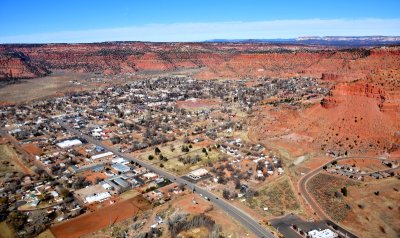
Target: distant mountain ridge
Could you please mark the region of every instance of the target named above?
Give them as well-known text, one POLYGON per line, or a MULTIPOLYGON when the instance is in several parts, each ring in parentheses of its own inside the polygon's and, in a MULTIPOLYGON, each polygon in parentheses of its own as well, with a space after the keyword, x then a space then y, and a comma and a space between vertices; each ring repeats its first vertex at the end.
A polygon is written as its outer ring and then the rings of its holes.
POLYGON ((400 44, 400 36, 326 36, 322 37, 316 36, 303 36, 303 37, 283 39, 280 38, 276 39, 214 39, 205 41, 205 42, 226 43, 271 43, 275 44, 279 43, 284 44, 310 44, 332 46, 348 46, 353 47, 372 46, 395 45, 400 44))
POLYGON ((400 41, 400 36, 326 36, 322 37, 316 36, 302 36, 304 37, 299 37, 295 39, 299 41, 306 40, 315 40, 336 41, 334 40, 339 41, 360 40, 380 41, 400 41))

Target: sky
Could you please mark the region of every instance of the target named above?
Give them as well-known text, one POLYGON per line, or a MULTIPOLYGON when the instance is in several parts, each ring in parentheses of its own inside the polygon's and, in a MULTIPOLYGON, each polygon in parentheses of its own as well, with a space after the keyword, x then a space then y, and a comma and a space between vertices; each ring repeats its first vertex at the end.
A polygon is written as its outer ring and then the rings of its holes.
POLYGON ((0 0, 0 43, 69 43, 115 41, 201 41, 213 39, 263 39, 294 38, 302 36, 356 36, 377 35, 400 36, 400 0, 308 0, 287 1, 267 0, 181 0, 51 0, 0 0))

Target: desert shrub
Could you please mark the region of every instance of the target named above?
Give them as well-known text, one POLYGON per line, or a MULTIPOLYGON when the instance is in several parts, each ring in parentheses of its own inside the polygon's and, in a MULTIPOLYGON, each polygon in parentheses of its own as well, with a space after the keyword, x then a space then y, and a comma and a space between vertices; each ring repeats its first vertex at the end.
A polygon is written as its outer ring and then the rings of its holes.
POLYGON ((202 214, 195 215, 190 217, 186 214, 182 213, 174 213, 168 220, 168 229, 170 232, 171 237, 177 237, 177 235, 181 232, 189 230, 194 228, 201 227, 205 227, 211 232, 215 230, 215 221, 210 218, 209 216, 202 214))
POLYGON ((348 192, 347 193, 347 188, 346 187, 342 187, 341 190, 341 194, 342 192, 343 196, 347 196, 348 192))

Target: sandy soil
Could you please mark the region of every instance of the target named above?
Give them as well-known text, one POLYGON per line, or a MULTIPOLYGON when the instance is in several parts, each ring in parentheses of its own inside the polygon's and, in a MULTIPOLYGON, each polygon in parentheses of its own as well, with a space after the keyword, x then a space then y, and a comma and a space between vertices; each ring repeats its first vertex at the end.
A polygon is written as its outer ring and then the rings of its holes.
POLYGON ((0 171, 0 172, 5 173, 7 172, 18 171, 22 172, 26 174, 32 174, 32 171, 19 160, 21 159, 18 155, 14 149, 14 148, 7 144, 3 144, 1 145, 0 146, 0 161, 4 162, 4 163, 8 162, 10 164, 1 164, 0 171))
POLYGON ((400 192, 400 181, 396 178, 390 178, 382 180, 378 180, 371 182, 365 183, 360 186, 352 186, 348 188, 348 197, 344 200, 351 206, 351 210, 342 223, 351 229, 357 234, 363 234, 363 237, 374 237, 378 238, 383 237, 397 237, 400 233, 400 208, 399 204, 400 192), (379 191, 379 195, 375 195, 375 191, 379 191))
POLYGON ((0 88, 0 94, 1 102, 18 103, 26 102, 32 100, 43 98, 51 96, 60 95, 65 92, 70 91, 84 89, 68 81, 75 80, 80 80, 88 77, 83 74, 68 72, 69 73, 60 72, 56 72, 51 75, 41 78, 32 79, 26 80, 22 80, 15 84, 5 86, 0 88), (23 93, 16 93, 18 92, 25 92, 23 93))
POLYGON ((46 230, 38 235, 36 238, 55 238, 54 236, 48 228, 47 230, 46 230))
POLYGON ((11 238, 15 237, 14 231, 8 226, 6 222, 0 222, 0 238, 11 238))

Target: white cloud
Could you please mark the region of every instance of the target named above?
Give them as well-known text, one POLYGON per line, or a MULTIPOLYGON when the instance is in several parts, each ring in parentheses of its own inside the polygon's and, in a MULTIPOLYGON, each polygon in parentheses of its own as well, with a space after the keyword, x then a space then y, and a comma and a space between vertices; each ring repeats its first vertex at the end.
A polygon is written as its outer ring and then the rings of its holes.
POLYGON ((358 36, 375 35, 400 36, 400 19, 304 19, 302 20, 281 20, 249 22, 225 22, 203 23, 152 24, 137 26, 119 28, 101 29, 93 29, 87 30, 54 32, 24 35, 6 36, 0 36, 0 43, 38 43, 61 42, 69 43, 113 41, 156 41, 160 42, 181 41, 200 41, 212 39, 261 39, 284 38, 293 38, 301 36, 358 36))

